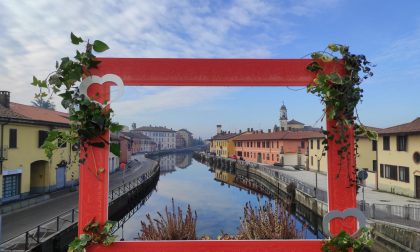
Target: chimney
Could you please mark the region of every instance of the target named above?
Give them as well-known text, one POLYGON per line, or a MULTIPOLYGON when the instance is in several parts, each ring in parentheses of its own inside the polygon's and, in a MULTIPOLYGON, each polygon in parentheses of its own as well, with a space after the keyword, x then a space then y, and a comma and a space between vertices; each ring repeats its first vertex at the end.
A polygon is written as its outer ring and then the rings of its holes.
POLYGON ((1 105, 7 108, 10 108, 10 92, 8 91, 0 91, 0 105, 1 105))
POLYGON ((268 129, 268 133, 271 133, 271 129, 268 129))
POLYGON ((254 131, 252 127, 251 130, 252 133, 254 131))
POLYGON ((260 132, 263 133, 263 130, 261 128, 260 132))
POLYGON ((222 125, 216 125, 217 129, 217 134, 221 134, 222 132, 222 125))
POLYGON ((242 130, 239 130, 239 134, 243 133, 242 132, 242 130))
POLYGON ((228 134, 230 134, 230 131, 228 131, 228 134))
POLYGON ((247 132, 251 131, 250 130, 250 128, 247 128, 247 132))

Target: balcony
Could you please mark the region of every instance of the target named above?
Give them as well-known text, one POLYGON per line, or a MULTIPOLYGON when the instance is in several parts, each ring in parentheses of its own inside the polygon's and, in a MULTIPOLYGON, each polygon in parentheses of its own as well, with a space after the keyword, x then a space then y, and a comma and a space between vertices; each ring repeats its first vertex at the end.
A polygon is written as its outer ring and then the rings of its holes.
POLYGON ((9 150, 8 146, 0 146, 0 162, 5 161, 3 160, 7 160, 8 154, 8 148, 9 150))

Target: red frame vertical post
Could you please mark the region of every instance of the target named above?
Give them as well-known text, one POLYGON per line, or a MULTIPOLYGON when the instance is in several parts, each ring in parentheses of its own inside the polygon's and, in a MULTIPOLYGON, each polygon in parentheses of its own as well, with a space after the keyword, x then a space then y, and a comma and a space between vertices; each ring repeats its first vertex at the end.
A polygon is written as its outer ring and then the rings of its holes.
MULTIPOLYGON (((94 147, 86 144, 87 149, 85 150, 81 142, 80 155, 80 159, 85 159, 85 153, 87 153, 86 161, 80 165, 79 180, 79 217, 78 234, 83 233, 83 228, 93 219, 98 222, 103 223, 108 220, 108 198, 109 176, 108 168, 109 146, 107 145, 103 148, 94 147)), ((110 100, 110 90, 109 86, 95 84, 90 87, 88 91, 88 96, 102 103, 110 100)), ((109 132, 108 130, 99 138, 91 140, 93 142, 103 142, 102 138, 109 142, 109 132)))
MULTIPOLYGON (((305 67, 313 60, 307 59, 149 59, 127 58, 101 58, 101 63, 97 69, 92 69, 92 74, 100 77, 106 74, 114 74, 119 76, 126 86, 306 86, 314 80, 315 74, 308 71, 305 67)), ((297 251, 320 251, 322 240, 268 240, 266 241, 150 241, 128 242, 116 242, 109 247, 97 246, 90 247, 88 251, 163 251, 167 252, 176 251, 297 251)), ((79 234, 83 232, 83 227, 93 218, 103 223, 107 218, 108 176, 108 148, 94 149, 94 155, 89 155, 85 164, 80 167, 79 234), (95 164, 104 167, 106 172, 99 174, 99 179, 87 169, 95 164)), ((329 211, 355 207, 356 192, 354 186, 349 186, 349 181, 344 169, 340 170, 340 166, 352 166, 355 162, 353 153, 354 149, 354 140, 351 128, 349 138, 350 148, 349 159, 341 160, 337 153, 339 146, 334 142, 330 142, 328 153, 328 169, 329 211)), ((331 229, 333 234, 343 229, 352 234, 356 229, 355 221, 351 217, 344 220, 332 220, 331 229)), ((344 72, 343 64, 331 62, 326 64, 324 68, 327 73, 333 71, 344 72)), ((102 99, 109 99, 109 86, 105 86, 105 91, 97 86, 93 86, 91 93, 100 92, 102 99)), ((327 120, 327 129, 331 130, 336 122, 327 120)), ((103 137, 109 141, 109 136, 107 132, 103 137)))

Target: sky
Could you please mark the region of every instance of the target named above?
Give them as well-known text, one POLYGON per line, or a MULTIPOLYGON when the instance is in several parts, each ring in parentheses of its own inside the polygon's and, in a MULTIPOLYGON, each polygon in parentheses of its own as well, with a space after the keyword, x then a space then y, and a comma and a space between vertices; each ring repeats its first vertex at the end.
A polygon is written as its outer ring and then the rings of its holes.
MULTIPOLYGON (((0 90, 11 90, 11 101, 25 104, 29 104, 37 90, 30 85, 33 76, 44 77, 54 69, 55 61, 65 56, 72 56, 76 48, 70 42, 69 33, 73 32, 85 38, 99 39, 107 43, 111 49, 97 56, 107 57, 233 58, 300 58, 314 51, 322 50, 330 43, 348 44, 352 52, 365 55, 375 66, 374 77, 361 84, 365 91, 362 104, 358 107, 359 116, 364 124, 377 127, 387 127, 412 121, 420 114, 420 2, 415 0, 407 1, 318 0, 288 1, 279 0, 267 1, 250 0, 226 1, 195 0, 189 1, 154 0, 132 1, 10 1, 0 0, 0 90)), ((174 129, 187 128, 197 137, 207 138, 215 133, 216 124, 222 124, 224 130, 229 131, 250 128, 267 129, 278 123, 279 109, 283 102, 287 106, 289 119, 294 119, 312 126, 320 125, 317 121, 322 115, 322 106, 317 98, 302 89, 279 87, 199 87, 126 87, 124 96, 112 104, 116 120, 127 125, 159 125, 174 129)))

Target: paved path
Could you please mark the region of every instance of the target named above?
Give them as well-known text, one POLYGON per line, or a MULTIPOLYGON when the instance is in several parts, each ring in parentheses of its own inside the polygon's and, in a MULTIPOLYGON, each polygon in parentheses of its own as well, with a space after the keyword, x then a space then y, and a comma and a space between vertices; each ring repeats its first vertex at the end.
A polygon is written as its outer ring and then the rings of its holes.
MULTIPOLYGON (((63 193, 63 191, 61 192, 53 193, 50 199, 41 203, 2 216, 2 233, 1 237, 3 242, 9 239, 21 234, 34 227, 62 213, 77 207, 78 205, 78 192, 63 193)), ((140 176, 147 171, 149 167, 152 167, 155 161, 146 158, 142 155, 136 155, 134 158, 138 159, 141 164, 130 168, 125 172, 124 177, 126 182, 134 179, 140 176)), ((122 172, 120 171, 110 175, 109 184, 110 182, 110 190, 122 184, 123 180, 122 172)))
MULTIPOLYGON (((404 206, 409 204, 416 205, 420 205, 420 200, 408 197, 393 194, 384 192, 377 191, 370 187, 365 187, 365 201, 370 204, 384 204, 397 205, 404 206)), ((311 171, 297 170, 291 167, 280 168, 275 166, 271 166, 263 165, 265 166, 294 178, 314 187, 316 183, 316 173, 311 171)), ((318 173, 317 177, 318 183, 318 188, 322 190, 327 191, 327 175, 322 174, 318 173)), ((363 195, 362 192, 362 188, 360 188, 357 196, 357 200, 362 200, 363 195)))

